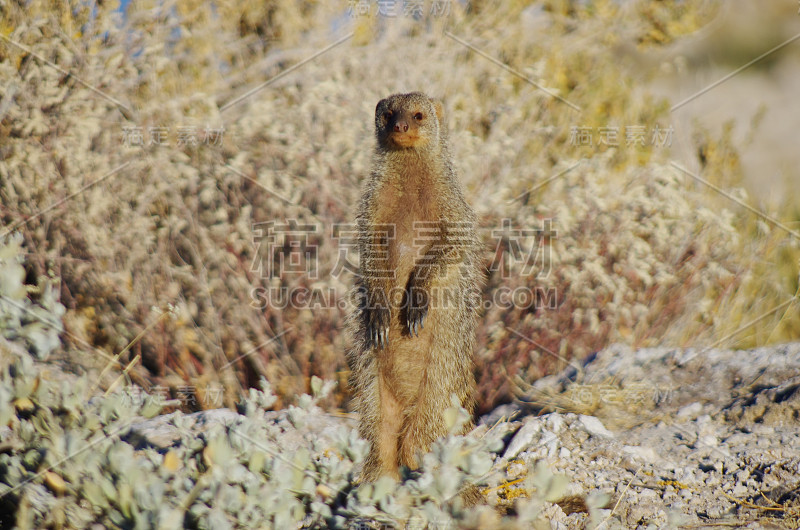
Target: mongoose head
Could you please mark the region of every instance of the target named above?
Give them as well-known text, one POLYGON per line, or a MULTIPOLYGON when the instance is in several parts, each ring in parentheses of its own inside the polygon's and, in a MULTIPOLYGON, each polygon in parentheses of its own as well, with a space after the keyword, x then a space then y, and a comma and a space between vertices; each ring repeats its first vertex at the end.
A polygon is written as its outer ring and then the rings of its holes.
POLYGON ((420 92, 413 92, 405 94, 395 94, 383 99, 377 104, 375 116, 376 136, 378 143, 381 148, 392 150, 419 149, 428 149, 440 145, 440 138, 444 131, 443 126, 443 110, 441 102, 433 99, 420 92))

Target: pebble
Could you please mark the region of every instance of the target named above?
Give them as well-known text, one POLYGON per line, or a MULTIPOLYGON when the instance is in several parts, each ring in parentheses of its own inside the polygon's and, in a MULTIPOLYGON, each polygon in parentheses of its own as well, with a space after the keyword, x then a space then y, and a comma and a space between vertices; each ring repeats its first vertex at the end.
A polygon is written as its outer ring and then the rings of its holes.
POLYGON ((593 416, 579 415, 578 418, 585 431, 594 436, 609 438, 613 438, 614 436, 602 423, 599 419, 593 416))
POLYGON ((702 412, 703 408, 702 404, 698 402, 694 402, 679 409, 676 415, 677 418, 687 420, 696 418, 702 412))
POLYGON ((554 413, 548 415, 546 420, 546 424, 549 430, 555 433, 559 433, 565 424, 563 416, 560 414, 554 413))
POLYGON ((658 456, 655 450, 651 447, 634 446, 626 445, 622 449, 624 453, 628 454, 637 459, 650 463, 654 463, 658 460, 658 456))
POLYGON ((748 492, 748 488, 743 485, 739 484, 733 487, 731 494, 736 497, 742 497, 746 496, 748 492))
POLYGON ((706 435, 699 438, 699 443, 701 446, 714 447, 718 446, 719 442, 716 436, 710 435, 706 435))
POLYGON ((534 439, 541 431, 542 427, 541 421, 537 418, 529 417, 514 436, 503 455, 504 459, 512 459, 518 455, 523 449, 531 446, 534 439))

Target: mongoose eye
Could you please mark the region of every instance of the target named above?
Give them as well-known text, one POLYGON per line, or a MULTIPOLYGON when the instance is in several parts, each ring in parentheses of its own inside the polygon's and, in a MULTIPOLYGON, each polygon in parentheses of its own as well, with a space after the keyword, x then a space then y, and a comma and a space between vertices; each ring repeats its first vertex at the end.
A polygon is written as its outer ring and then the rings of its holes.
POLYGON ((414 119, 418 121, 420 121, 424 118, 423 117, 422 113, 418 112, 414 115, 414 119))
POLYGON ((392 111, 385 111, 383 117, 387 120, 389 120, 392 116, 393 115, 392 111))

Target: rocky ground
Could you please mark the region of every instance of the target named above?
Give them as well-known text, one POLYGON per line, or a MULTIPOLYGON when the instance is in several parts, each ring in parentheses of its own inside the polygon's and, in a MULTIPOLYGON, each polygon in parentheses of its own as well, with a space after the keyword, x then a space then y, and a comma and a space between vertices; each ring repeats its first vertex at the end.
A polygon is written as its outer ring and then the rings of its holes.
MULTIPOLYGON (((506 457, 544 459, 552 470, 569 476, 571 493, 582 494, 596 489, 611 494, 608 516, 625 526, 734 527, 797 527, 800 509, 800 343, 743 351, 715 349, 706 350, 657 348, 634 351, 624 347, 613 347, 599 353, 579 370, 573 368, 561 377, 538 381, 527 393, 536 401, 566 405, 595 407, 593 415, 552 413, 537 417, 525 416, 506 450, 506 457)), ((569 527, 577 525, 580 516, 556 512, 552 522, 569 527)))
MULTIPOLYGON (((581 366, 571 366, 560 375, 542 379, 522 390, 520 403, 502 407, 481 419, 476 436, 490 428, 506 431, 504 449, 497 454, 495 467, 502 471, 486 494, 491 504, 513 507, 512 499, 522 494, 520 478, 534 461, 544 463, 551 472, 568 477, 568 497, 547 510, 552 528, 584 528, 589 521, 584 502, 590 495, 606 494, 605 508, 600 511, 602 526, 636 528, 799 527, 800 518, 800 343, 743 351, 654 348, 635 350, 620 346, 600 351, 581 366)), ((289 419, 287 410, 268 413, 287 451, 332 439, 341 424, 356 426, 351 416, 324 414, 298 428, 289 419)), ((171 444, 175 435, 167 416, 134 427, 131 435, 163 448, 171 444)), ((197 430, 210 423, 235 421, 236 412, 221 410, 198 413, 188 418, 197 430)))

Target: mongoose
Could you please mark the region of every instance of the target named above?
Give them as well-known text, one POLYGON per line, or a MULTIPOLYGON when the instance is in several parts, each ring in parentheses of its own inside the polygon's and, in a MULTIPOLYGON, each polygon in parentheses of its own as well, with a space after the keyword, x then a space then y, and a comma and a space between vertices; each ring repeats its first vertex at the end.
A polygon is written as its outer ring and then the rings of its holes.
MULTIPOLYGON (((364 188, 357 216, 360 271, 355 287, 355 311, 349 317, 354 346, 348 353, 355 407, 360 414, 360 435, 372 444, 361 478, 370 482, 382 475, 400 477, 400 466, 417 469, 419 455, 428 451, 432 442, 448 432, 442 413, 451 406, 452 393, 471 414, 474 408, 473 354, 480 278, 475 215, 463 197, 449 153, 441 103, 419 92, 391 95, 377 104, 375 115, 376 146, 372 169, 364 188)), ((476 489, 464 497, 470 504, 475 502, 476 489)), ((467 433, 474 425, 468 424, 462 430, 467 433)))

